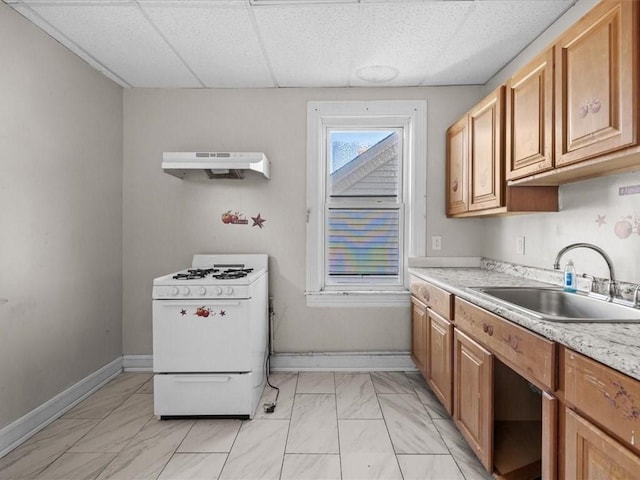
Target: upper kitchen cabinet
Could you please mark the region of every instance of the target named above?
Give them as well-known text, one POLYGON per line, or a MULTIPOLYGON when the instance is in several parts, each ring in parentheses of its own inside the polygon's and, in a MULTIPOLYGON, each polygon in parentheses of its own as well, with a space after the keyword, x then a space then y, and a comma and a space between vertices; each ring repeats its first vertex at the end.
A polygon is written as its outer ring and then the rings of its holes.
POLYGON ((549 170, 554 167, 553 160, 553 99, 554 49, 550 48, 531 62, 508 81, 506 88, 506 157, 507 179, 510 180, 549 170))
POLYGON ((468 211, 468 117, 466 115, 449 128, 446 135, 447 143, 447 186, 446 209, 447 215, 454 215, 468 211))
POLYGON ((502 206, 505 186, 504 181, 503 144, 504 87, 500 87, 473 108, 469 113, 469 211, 475 211, 502 206))
MULTIPOLYGON (((598 5, 566 32, 556 43, 556 136, 555 161, 557 168, 636 144, 638 125, 638 2, 626 0, 607 1, 598 5)), ((602 166, 603 173, 608 168, 605 162, 602 166)))
POLYGON ((505 87, 501 86, 480 102, 447 130, 447 184, 446 215, 452 217, 485 216, 537 211, 558 211, 557 187, 533 187, 527 186, 507 187, 505 173, 505 87))

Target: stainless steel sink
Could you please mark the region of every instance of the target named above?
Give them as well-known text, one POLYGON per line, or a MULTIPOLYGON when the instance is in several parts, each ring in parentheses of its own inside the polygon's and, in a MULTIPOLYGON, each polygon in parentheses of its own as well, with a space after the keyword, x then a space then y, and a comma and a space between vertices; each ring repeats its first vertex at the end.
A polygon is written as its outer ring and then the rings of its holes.
POLYGON ((551 321, 574 322, 631 322, 640 323, 640 309, 634 308, 617 303, 607 301, 582 293, 570 293, 558 288, 518 287, 474 287, 473 290, 498 302, 512 308, 518 309, 542 319, 551 321))

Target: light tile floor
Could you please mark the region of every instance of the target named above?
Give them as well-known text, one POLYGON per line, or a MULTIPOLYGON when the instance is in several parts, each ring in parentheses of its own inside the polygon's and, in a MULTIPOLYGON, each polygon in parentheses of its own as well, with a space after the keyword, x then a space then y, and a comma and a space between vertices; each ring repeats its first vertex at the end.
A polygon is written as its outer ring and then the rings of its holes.
MULTIPOLYGON (((333 480, 378 479, 465 480, 490 479, 422 378, 419 373, 387 372, 358 373, 328 372, 314 373, 272 373, 271 382, 281 388, 276 411, 268 415, 260 409, 253 420, 157 420, 153 413, 153 386, 150 374, 123 373, 33 437, 0 460, 0 480, 279 480, 333 480)), ((267 387, 260 404, 274 400, 275 392, 267 387)))

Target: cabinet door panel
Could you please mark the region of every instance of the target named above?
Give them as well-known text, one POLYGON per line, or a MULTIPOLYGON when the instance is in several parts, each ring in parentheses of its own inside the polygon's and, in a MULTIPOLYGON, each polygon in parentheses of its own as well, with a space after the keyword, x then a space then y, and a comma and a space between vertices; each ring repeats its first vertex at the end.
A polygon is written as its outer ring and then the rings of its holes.
POLYGON ((566 413, 565 445, 566 449, 565 474, 565 479, 586 480, 601 480, 605 479, 626 480, 637 480, 640 469, 640 458, 592 424, 567 408, 566 413))
POLYGON ((459 330, 454 329, 454 396, 453 417, 456 425, 472 448, 474 452, 488 472, 493 472, 493 355, 459 330))
POLYGON ((553 74, 554 70, 553 49, 549 49, 530 63, 510 79, 507 85, 506 106, 507 111, 506 148, 506 157, 507 179, 514 179, 551 169, 553 165, 553 74))
POLYGON ((426 379, 427 373, 427 309, 425 305, 413 298, 412 299, 412 358, 418 369, 426 379))
POLYGON ((634 144, 637 140, 638 88, 638 2, 619 0, 603 2, 572 27, 556 44, 557 71, 556 78, 556 166, 566 165, 634 144))
POLYGON ((439 399, 449 414, 452 414, 452 378, 453 359, 452 355, 453 337, 453 326, 450 322, 429 309, 428 314, 428 359, 427 380, 434 393, 439 399))
POLYGON ((446 175, 447 179, 446 206, 446 211, 447 215, 452 215, 468 211, 468 161, 469 157, 468 144, 468 118, 465 114, 463 118, 450 127, 447 131, 447 170, 446 175))
POLYGON ((502 134, 503 118, 504 87, 500 87, 476 106, 469 114, 469 122, 470 188, 469 211, 478 210, 503 206, 505 185, 504 170, 503 132, 502 134))

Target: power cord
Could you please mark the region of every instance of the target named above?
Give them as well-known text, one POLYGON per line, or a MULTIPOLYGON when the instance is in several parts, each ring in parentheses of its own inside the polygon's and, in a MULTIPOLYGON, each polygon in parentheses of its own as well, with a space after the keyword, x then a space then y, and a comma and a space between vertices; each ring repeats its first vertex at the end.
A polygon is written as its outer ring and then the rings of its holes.
POLYGON ((277 387, 271 384, 269 379, 269 375, 270 367, 269 369, 270 359, 270 355, 267 355, 265 362, 265 370, 267 385, 272 389, 276 390, 276 396, 273 402, 264 403, 263 408, 265 413, 269 414, 274 412, 276 407, 280 391, 279 387, 277 387))

